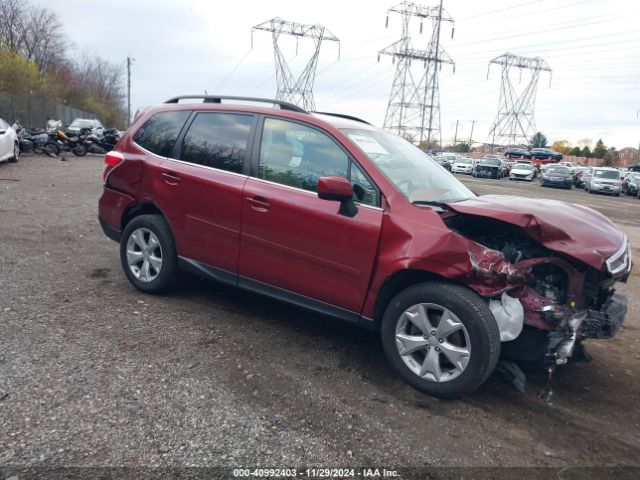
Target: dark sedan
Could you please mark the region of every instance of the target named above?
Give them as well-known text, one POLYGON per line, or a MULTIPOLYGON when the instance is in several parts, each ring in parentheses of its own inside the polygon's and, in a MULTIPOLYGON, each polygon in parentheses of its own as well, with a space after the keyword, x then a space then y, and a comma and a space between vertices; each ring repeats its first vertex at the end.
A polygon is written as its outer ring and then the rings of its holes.
POLYGON ((509 148, 504 151, 504 156, 510 159, 516 158, 521 159, 527 158, 529 154, 528 150, 521 148, 509 148))
POLYGON ((563 156, 562 154, 553 150, 545 148, 533 148, 527 154, 527 158, 541 160, 549 160, 558 161, 562 160, 563 156))
POLYGON ((631 172, 625 176, 621 186, 622 192, 628 195, 637 196, 640 184, 640 172, 631 172))
POLYGON ((541 177, 540 184, 543 187, 547 186, 571 189, 573 185, 572 175, 567 167, 551 165, 544 169, 541 177))

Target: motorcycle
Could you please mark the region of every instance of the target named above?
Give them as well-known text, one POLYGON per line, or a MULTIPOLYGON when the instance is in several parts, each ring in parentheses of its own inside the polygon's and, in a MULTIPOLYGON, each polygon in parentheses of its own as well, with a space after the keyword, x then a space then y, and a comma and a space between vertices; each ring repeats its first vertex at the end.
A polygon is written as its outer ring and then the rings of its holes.
POLYGON ((74 132, 64 131, 62 128, 62 122, 60 121, 49 120, 47 123, 47 131, 52 141, 56 143, 57 149, 55 156, 59 155, 61 151, 69 151, 78 156, 84 156, 87 152, 87 148, 85 144, 85 139, 90 135, 90 129, 81 129, 77 136, 74 132))
POLYGON ((47 133, 41 130, 35 130, 27 131, 17 120, 12 127, 16 132, 19 142, 20 152, 32 152, 38 154, 45 154, 48 156, 56 156, 59 152, 58 146, 50 137, 47 133))
POLYGON ((104 130, 104 134, 101 137, 93 133, 86 137, 84 142, 89 153, 101 154, 105 154, 113 149, 121 137, 121 132, 114 128, 104 130))

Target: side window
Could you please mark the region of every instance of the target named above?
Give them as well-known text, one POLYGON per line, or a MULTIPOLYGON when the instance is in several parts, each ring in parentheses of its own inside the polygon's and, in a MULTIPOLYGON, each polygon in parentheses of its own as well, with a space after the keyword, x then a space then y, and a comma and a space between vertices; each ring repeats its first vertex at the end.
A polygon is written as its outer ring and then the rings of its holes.
POLYGON ((358 165, 354 162, 352 162, 350 168, 350 180, 353 187, 354 185, 354 200, 366 205, 377 206, 377 190, 364 174, 358 165), (362 189, 359 191, 358 187, 362 189))
POLYGON ((266 118, 264 124, 260 153, 259 178, 311 191, 316 191, 319 178, 325 176, 342 176, 347 178, 349 160, 347 154, 327 135, 315 129, 296 123, 278 119, 266 118))
POLYGON ((182 144, 180 159, 187 162, 238 173, 242 173, 247 151, 249 136, 253 122, 253 116, 244 114, 208 112, 202 112, 197 114, 185 135, 182 144))
POLYGON ((182 110, 180 111, 173 111, 161 112, 151 117, 136 133, 133 141, 142 147, 160 156, 170 156, 178 136, 186 120, 191 112, 182 110))

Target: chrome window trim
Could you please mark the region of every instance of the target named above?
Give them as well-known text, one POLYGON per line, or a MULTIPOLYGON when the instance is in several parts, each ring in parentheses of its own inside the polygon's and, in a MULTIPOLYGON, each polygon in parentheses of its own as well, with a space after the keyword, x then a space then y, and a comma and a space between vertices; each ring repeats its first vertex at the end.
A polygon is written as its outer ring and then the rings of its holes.
MULTIPOLYGON (((317 192, 315 192, 284 184, 256 177, 251 177, 252 179, 266 184, 273 185, 284 188, 304 193, 312 196, 317 197, 317 192)), ((382 207, 373 206, 365 204, 355 201, 355 203, 359 206, 379 211, 383 211, 382 207)))

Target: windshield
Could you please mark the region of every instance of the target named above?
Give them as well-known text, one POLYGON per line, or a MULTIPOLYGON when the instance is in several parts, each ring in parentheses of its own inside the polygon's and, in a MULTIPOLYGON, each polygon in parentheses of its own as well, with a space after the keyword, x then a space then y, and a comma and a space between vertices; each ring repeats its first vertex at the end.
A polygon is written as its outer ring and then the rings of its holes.
POLYGON ((428 155, 407 141, 395 135, 383 131, 375 130, 341 129, 409 201, 417 203, 451 203, 474 197, 473 193, 458 180, 428 155))
POLYGON ((481 163, 487 165, 493 165, 495 166, 500 165, 501 161, 499 159, 491 158, 484 158, 481 163))
POLYGON ((569 174, 569 170, 565 167, 561 166, 551 166, 546 169, 547 174, 548 173, 565 174, 569 174))
POLYGON ((512 169, 529 170, 533 170, 533 166, 530 164, 515 164, 512 169))
POLYGON ((593 174, 594 177, 608 179, 617 179, 619 178, 619 174, 617 171, 613 170, 595 170, 593 174))
POLYGON ((75 120, 74 120, 70 126, 71 127, 84 128, 91 128, 95 125, 93 120, 88 120, 77 119, 75 120))
POLYGON ((463 164, 469 164, 473 163, 471 158, 461 158, 457 160, 456 163, 463 164))

